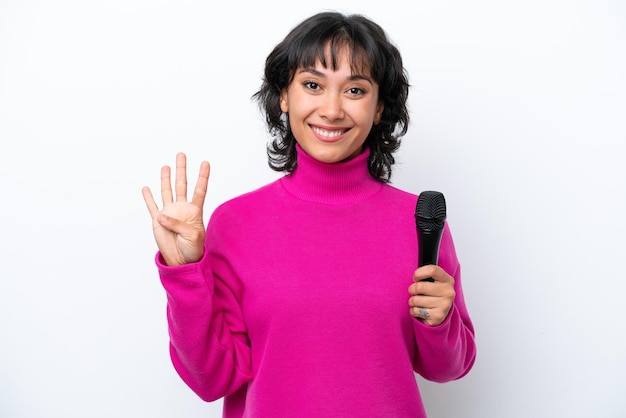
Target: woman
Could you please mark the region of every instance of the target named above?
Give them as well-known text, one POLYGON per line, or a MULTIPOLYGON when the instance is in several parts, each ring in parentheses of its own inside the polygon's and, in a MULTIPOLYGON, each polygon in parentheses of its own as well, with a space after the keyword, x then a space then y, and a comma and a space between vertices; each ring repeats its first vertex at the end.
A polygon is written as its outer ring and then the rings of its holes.
POLYGON ((203 161, 191 202, 187 201, 186 159, 184 154, 177 154, 175 192, 171 188, 169 166, 161 171, 163 208, 159 210, 148 187, 143 189, 159 251, 155 260, 167 295, 171 356, 174 367, 190 388, 206 401, 224 398, 224 417, 426 417, 414 373, 440 383, 467 375, 475 360, 474 330, 462 294, 459 264, 447 224, 441 241, 438 264, 417 268, 417 242, 413 212, 418 197, 389 185, 393 156, 410 122, 406 106, 409 86, 400 54, 379 26, 363 16, 324 12, 310 17, 295 27, 267 58, 262 86, 254 96, 263 110, 273 140, 268 146, 269 166, 286 174, 277 181, 224 203, 213 212, 205 230, 202 211, 211 166, 203 161))

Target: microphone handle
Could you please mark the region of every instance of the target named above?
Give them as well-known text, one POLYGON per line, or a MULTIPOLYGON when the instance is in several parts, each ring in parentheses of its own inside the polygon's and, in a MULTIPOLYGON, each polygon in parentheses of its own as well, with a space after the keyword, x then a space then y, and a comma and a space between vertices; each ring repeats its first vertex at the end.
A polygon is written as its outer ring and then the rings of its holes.
POLYGON ((438 263, 438 251, 440 243, 441 237, 440 231, 431 233, 426 233, 423 231, 419 231, 419 241, 420 249, 418 257, 418 266, 422 266, 430 264, 437 265, 438 263))
MULTIPOLYGON (((418 228, 419 239, 419 243, 418 266, 422 266, 431 264, 436 266, 438 263, 438 255, 442 232, 442 230, 426 232, 418 228)), ((421 280, 424 281, 434 282, 434 278, 429 278, 421 280)))

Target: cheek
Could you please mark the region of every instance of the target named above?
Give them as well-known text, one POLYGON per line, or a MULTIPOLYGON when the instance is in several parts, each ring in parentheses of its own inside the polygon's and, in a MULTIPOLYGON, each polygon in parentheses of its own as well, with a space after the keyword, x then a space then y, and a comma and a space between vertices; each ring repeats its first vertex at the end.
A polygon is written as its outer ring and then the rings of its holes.
POLYGON ((347 107, 346 110, 356 119, 363 124, 374 124, 378 119, 378 113, 377 113, 379 109, 375 106, 368 105, 366 106, 355 106, 347 107))

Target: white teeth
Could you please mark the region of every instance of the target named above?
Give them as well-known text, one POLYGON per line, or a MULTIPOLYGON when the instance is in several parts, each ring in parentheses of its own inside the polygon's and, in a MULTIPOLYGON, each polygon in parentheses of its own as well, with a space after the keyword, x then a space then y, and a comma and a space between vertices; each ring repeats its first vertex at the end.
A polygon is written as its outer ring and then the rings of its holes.
POLYGON ((316 127, 312 127, 312 130, 318 134, 322 136, 328 137, 333 138, 331 137, 336 137, 340 135, 345 131, 341 130, 334 130, 332 131, 316 127))

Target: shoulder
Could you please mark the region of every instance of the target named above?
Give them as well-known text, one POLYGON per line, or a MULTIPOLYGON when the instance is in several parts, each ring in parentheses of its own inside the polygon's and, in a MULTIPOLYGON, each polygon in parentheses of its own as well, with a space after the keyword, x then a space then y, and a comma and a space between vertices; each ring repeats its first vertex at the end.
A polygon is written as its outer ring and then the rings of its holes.
POLYGON ((400 199, 417 200, 418 195, 404 190, 397 187, 390 183, 384 183, 383 187, 383 191, 387 193, 400 199))
POLYGON ((377 198, 391 210, 399 210, 401 213, 409 211, 414 212, 418 197, 416 194, 406 191, 388 183, 384 183, 377 198))
POLYGON ((211 215, 210 222, 223 221, 229 219, 234 219, 241 220, 243 216, 257 212, 262 208, 268 207, 275 198, 276 194, 280 192, 280 178, 258 188, 227 200, 216 207, 211 215))

